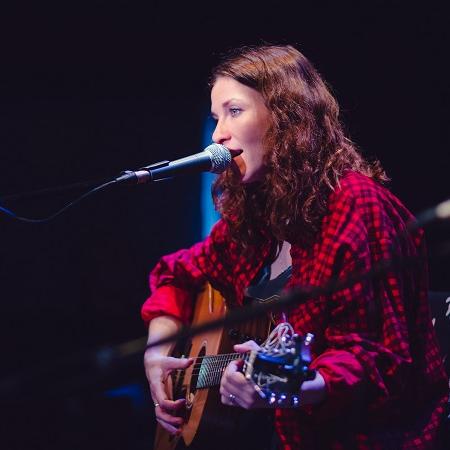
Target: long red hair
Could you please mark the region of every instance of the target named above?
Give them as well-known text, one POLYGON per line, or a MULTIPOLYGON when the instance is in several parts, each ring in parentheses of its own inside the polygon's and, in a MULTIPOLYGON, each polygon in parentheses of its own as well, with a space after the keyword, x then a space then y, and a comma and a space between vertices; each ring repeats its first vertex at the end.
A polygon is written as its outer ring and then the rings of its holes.
POLYGON ((247 185, 241 183, 239 174, 230 169, 218 177, 213 187, 213 195, 216 207, 229 224, 234 239, 244 245, 257 243, 268 236, 273 237, 280 242, 285 240, 307 246, 319 229, 321 221, 327 210, 327 200, 331 191, 338 187, 341 176, 348 170, 356 171, 381 182, 387 182, 387 176, 378 161, 369 162, 360 155, 351 140, 346 137, 339 119, 339 106, 327 86, 313 66, 299 51, 291 46, 262 46, 240 48, 224 59, 212 72, 211 87, 219 76, 229 77, 260 92, 271 115, 271 123, 264 139, 266 173, 261 181, 247 185))

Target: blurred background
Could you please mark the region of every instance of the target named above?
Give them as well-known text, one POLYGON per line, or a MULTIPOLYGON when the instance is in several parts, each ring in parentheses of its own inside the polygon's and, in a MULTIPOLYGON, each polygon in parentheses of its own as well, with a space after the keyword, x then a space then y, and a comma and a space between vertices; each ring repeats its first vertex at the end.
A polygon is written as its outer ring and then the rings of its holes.
MULTIPOLYGON (((85 188, 50 194, 10 196, 83 181, 102 182, 127 169, 134 169, 164 159, 170 160, 198 152, 208 143, 208 73, 222 53, 237 46, 266 42, 294 44, 313 62, 337 95, 349 134, 366 154, 379 157, 392 180, 391 188, 415 214, 450 197, 449 116, 449 18, 443 1, 414 6, 413 2, 372 0, 364 2, 225 2, 95 1, 18 3, 0 10, 0 204, 26 217, 45 217, 84 192, 85 188)), ((153 415, 142 366, 141 344, 146 331, 140 319, 140 307, 148 294, 147 275, 160 256, 198 241, 203 236, 208 216, 201 199, 210 192, 200 176, 190 176, 152 185, 115 188, 94 195, 53 221, 42 225, 24 224, 0 215, 1 280, 0 327, 1 366, 0 375, 0 445, 2 449, 152 449, 153 415)), ((445 242, 449 245, 449 229, 436 224, 426 230, 430 251, 430 282, 433 290, 450 290, 449 257, 437 255, 445 242)))

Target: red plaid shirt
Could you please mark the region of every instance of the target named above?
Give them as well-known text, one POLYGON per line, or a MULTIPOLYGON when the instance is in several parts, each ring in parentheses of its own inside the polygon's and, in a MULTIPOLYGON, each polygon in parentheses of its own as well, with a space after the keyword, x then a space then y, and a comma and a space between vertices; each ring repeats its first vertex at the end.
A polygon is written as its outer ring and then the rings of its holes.
MULTIPOLYGON (((312 367, 319 370, 326 382, 327 398, 322 404, 295 409, 280 409, 276 411, 276 426, 284 449, 433 449, 447 399, 448 385, 432 325, 427 298, 427 269, 423 266, 418 269, 391 271, 382 279, 362 282, 329 296, 311 299, 296 306, 289 314, 289 320, 299 334, 311 332, 317 336, 312 367)), ((378 261, 391 259, 393 255, 424 256, 422 232, 413 237, 405 233, 407 222, 413 217, 390 192, 364 176, 350 172, 341 179, 341 186, 329 198, 329 212, 323 219, 321 230, 312 246, 306 249, 292 243, 292 276, 288 286, 322 286, 334 276, 344 278, 355 271, 368 270, 378 261)), ((187 323, 191 319, 193 299, 198 288, 207 280, 230 301, 241 305, 244 291, 270 256, 273 242, 243 251, 231 240, 226 224, 220 220, 205 241, 162 258, 150 275, 151 296, 142 307, 142 317, 147 322, 158 315, 169 314, 187 323)))

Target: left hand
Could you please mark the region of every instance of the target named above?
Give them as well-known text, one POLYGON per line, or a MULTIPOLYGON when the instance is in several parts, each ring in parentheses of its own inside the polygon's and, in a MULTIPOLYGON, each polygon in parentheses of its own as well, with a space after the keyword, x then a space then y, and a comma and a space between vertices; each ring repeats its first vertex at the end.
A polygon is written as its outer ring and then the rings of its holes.
MULTIPOLYGON (((256 390, 252 381, 247 380, 241 371, 244 362, 241 359, 230 363, 225 370, 222 377, 220 386, 221 402, 226 405, 233 406, 239 406, 245 409, 260 408, 269 407, 268 402, 260 396, 256 390)), ((244 353, 253 350, 259 350, 260 347, 253 341, 248 341, 244 343, 234 346, 234 350, 239 353, 244 353)))
MULTIPOLYGON (((246 379, 240 370, 244 363, 241 359, 230 363, 225 370, 220 385, 221 402, 226 405, 233 406, 239 406, 246 409, 261 408, 275 408, 280 406, 275 404, 270 405, 267 399, 262 398, 256 390, 252 381, 246 379)), ((326 400, 327 390, 324 378, 318 370, 314 379, 303 382, 300 389, 300 405, 313 405, 318 404, 326 400)), ((239 353, 243 353, 253 350, 258 350, 261 348, 253 341, 249 341, 234 346, 234 350, 239 353)))

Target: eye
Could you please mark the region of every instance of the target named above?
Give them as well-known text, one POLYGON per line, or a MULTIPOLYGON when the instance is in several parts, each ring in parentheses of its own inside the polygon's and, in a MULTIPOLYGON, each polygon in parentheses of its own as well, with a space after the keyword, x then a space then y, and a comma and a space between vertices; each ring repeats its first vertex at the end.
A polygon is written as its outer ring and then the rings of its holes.
POLYGON ((242 109, 235 107, 231 107, 229 110, 231 116, 234 117, 238 115, 242 112, 242 109))

